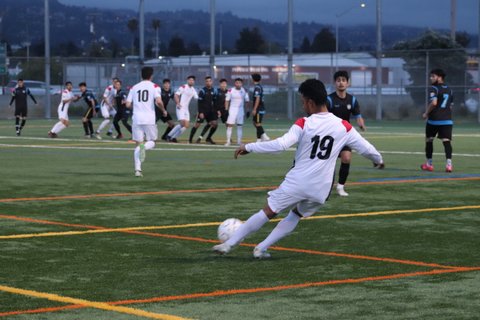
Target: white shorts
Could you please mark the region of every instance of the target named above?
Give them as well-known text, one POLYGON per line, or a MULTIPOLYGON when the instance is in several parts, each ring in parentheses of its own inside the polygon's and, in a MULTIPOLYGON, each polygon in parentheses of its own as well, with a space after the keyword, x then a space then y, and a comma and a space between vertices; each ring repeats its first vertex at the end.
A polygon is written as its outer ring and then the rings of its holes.
POLYGON ((178 121, 184 120, 185 121, 190 121, 190 117, 189 108, 187 107, 183 107, 179 108, 176 108, 176 116, 178 121))
POLYGON ((278 213, 284 210, 296 207, 299 213, 304 217, 308 217, 314 214, 322 205, 322 204, 305 199, 305 197, 300 195, 296 195, 291 192, 286 192, 281 185, 278 189, 268 192, 269 198, 268 196, 267 202, 270 208, 273 212, 278 213))
POLYGON ((101 113, 103 118, 107 119, 111 117, 114 117, 116 113, 116 111, 112 106, 111 108, 104 104, 102 104, 101 109, 101 113))
POLYGON ((244 110, 243 106, 242 108, 235 107, 233 108, 229 108, 229 115, 227 119, 226 123, 232 125, 236 124, 239 125, 243 125, 244 121, 244 110))
POLYGON ((63 107, 63 111, 62 108, 61 104, 58 108, 57 113, 58 111, 58 116, 59 120, 63 119, 65 120, 69 120, 68 114, 68 110, 69 106, 68 106, 63 107))
POLYGON ((157 140, 158 136, 158 130, 156 124, 150 125, 139 125, 133 124, 132 127, 132 139, 135 141, 139 142, 143 142, 144 140, 149 141, 153 141, 157 140))

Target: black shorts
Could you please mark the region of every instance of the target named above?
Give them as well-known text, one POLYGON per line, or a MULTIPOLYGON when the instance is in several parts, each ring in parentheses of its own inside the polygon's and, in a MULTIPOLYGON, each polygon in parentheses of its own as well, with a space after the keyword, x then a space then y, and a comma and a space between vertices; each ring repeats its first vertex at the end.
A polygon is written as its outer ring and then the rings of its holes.
POLYGON ((159 112, 156 112, 156 120, 154 121, 158 122, 158 120, 160 120, 164 123, 166 123, 171 120, 173 120, 170 114, 167 111, 167 115, 165 116, 164 117, 161 111, 157 111, 159 112))
POLYGON ((262 124, 263 119, 264 115, 262 112, 262 114, 258 113, 253 117, 253 120, 254 124, 262 124))
POLYGON ((27 117, 28 109, 26 106, 19 106, 21 107, 16 106, 15 108, 15 112, 14 116, 19 117, 27 117))
POLYGON ((227 110, 221 110, 221 114, 220 118, 222 122, 222 123, 226 123, 229 114, 227 110))
POLYGON ((215 111, 211 111, 204 114, 205 116, 205 120, 206 118, 207 122, 216 121, 218 120, 218 113, 215 111))
POLYGON ((128 121, 130 116, 130 110, 126 109, 118 109, 117 112, 114 117, 114 122, 117 122, 121 120, 128 121))
POLYGON ((344 146, 340 152, 338 156, 338 158, 341 158, 341 154, 343 151, 347 151, 352 152, 352 149, 348 146, 344 146))
POLYGON ((427 123, 426 126, 426 137, 429 138, 433 138, 437 137, 440 139, 445 139, 452 140, 452 133, 453 125, 432 125, 427 123))
POLYGON ((89 107, 85 113, 84 112, 83 118, 92 119, 93 117, 93 108, 91 107, 89 107))

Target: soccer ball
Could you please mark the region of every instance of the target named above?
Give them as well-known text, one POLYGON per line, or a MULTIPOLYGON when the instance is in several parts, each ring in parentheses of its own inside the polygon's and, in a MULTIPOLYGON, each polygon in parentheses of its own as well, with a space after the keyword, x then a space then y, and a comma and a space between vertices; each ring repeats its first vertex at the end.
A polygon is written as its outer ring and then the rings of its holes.
POLYGON ((228 240, 233 234, 242 224, 243 223, 241 220, 234 218, 230 218, 222 222, 218 228, 217 235, 218 233, 218 238, 222 243, 228 240))

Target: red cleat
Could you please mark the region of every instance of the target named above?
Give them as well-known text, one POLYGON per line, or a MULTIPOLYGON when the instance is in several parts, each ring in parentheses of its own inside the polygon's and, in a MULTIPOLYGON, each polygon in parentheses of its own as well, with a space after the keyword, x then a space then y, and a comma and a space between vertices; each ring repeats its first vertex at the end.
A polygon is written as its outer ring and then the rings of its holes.
POLYGON ((434 171, 434 169, 433 165, 429 165, 428 163, 425 163, 421 165, 421 169, 424 171, 430 171, 430 172, 434 171))
POLYGON ((453 169, 452 165, 446 165, 445 171, 449 173, 453 171, 453 169))

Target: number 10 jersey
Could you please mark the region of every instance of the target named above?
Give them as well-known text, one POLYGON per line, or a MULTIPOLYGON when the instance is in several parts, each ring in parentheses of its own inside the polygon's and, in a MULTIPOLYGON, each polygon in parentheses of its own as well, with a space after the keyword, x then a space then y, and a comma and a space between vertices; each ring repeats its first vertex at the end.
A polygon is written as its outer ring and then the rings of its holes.
POLYGON ((155 100, 161 96, 161 91, 160 87, 156 84, 147 80, 145 80, 138 83, 132 87, 128 95, 127 100, 132 103, 133 109, 132 124, 137 125, 155 125, 155 100))

